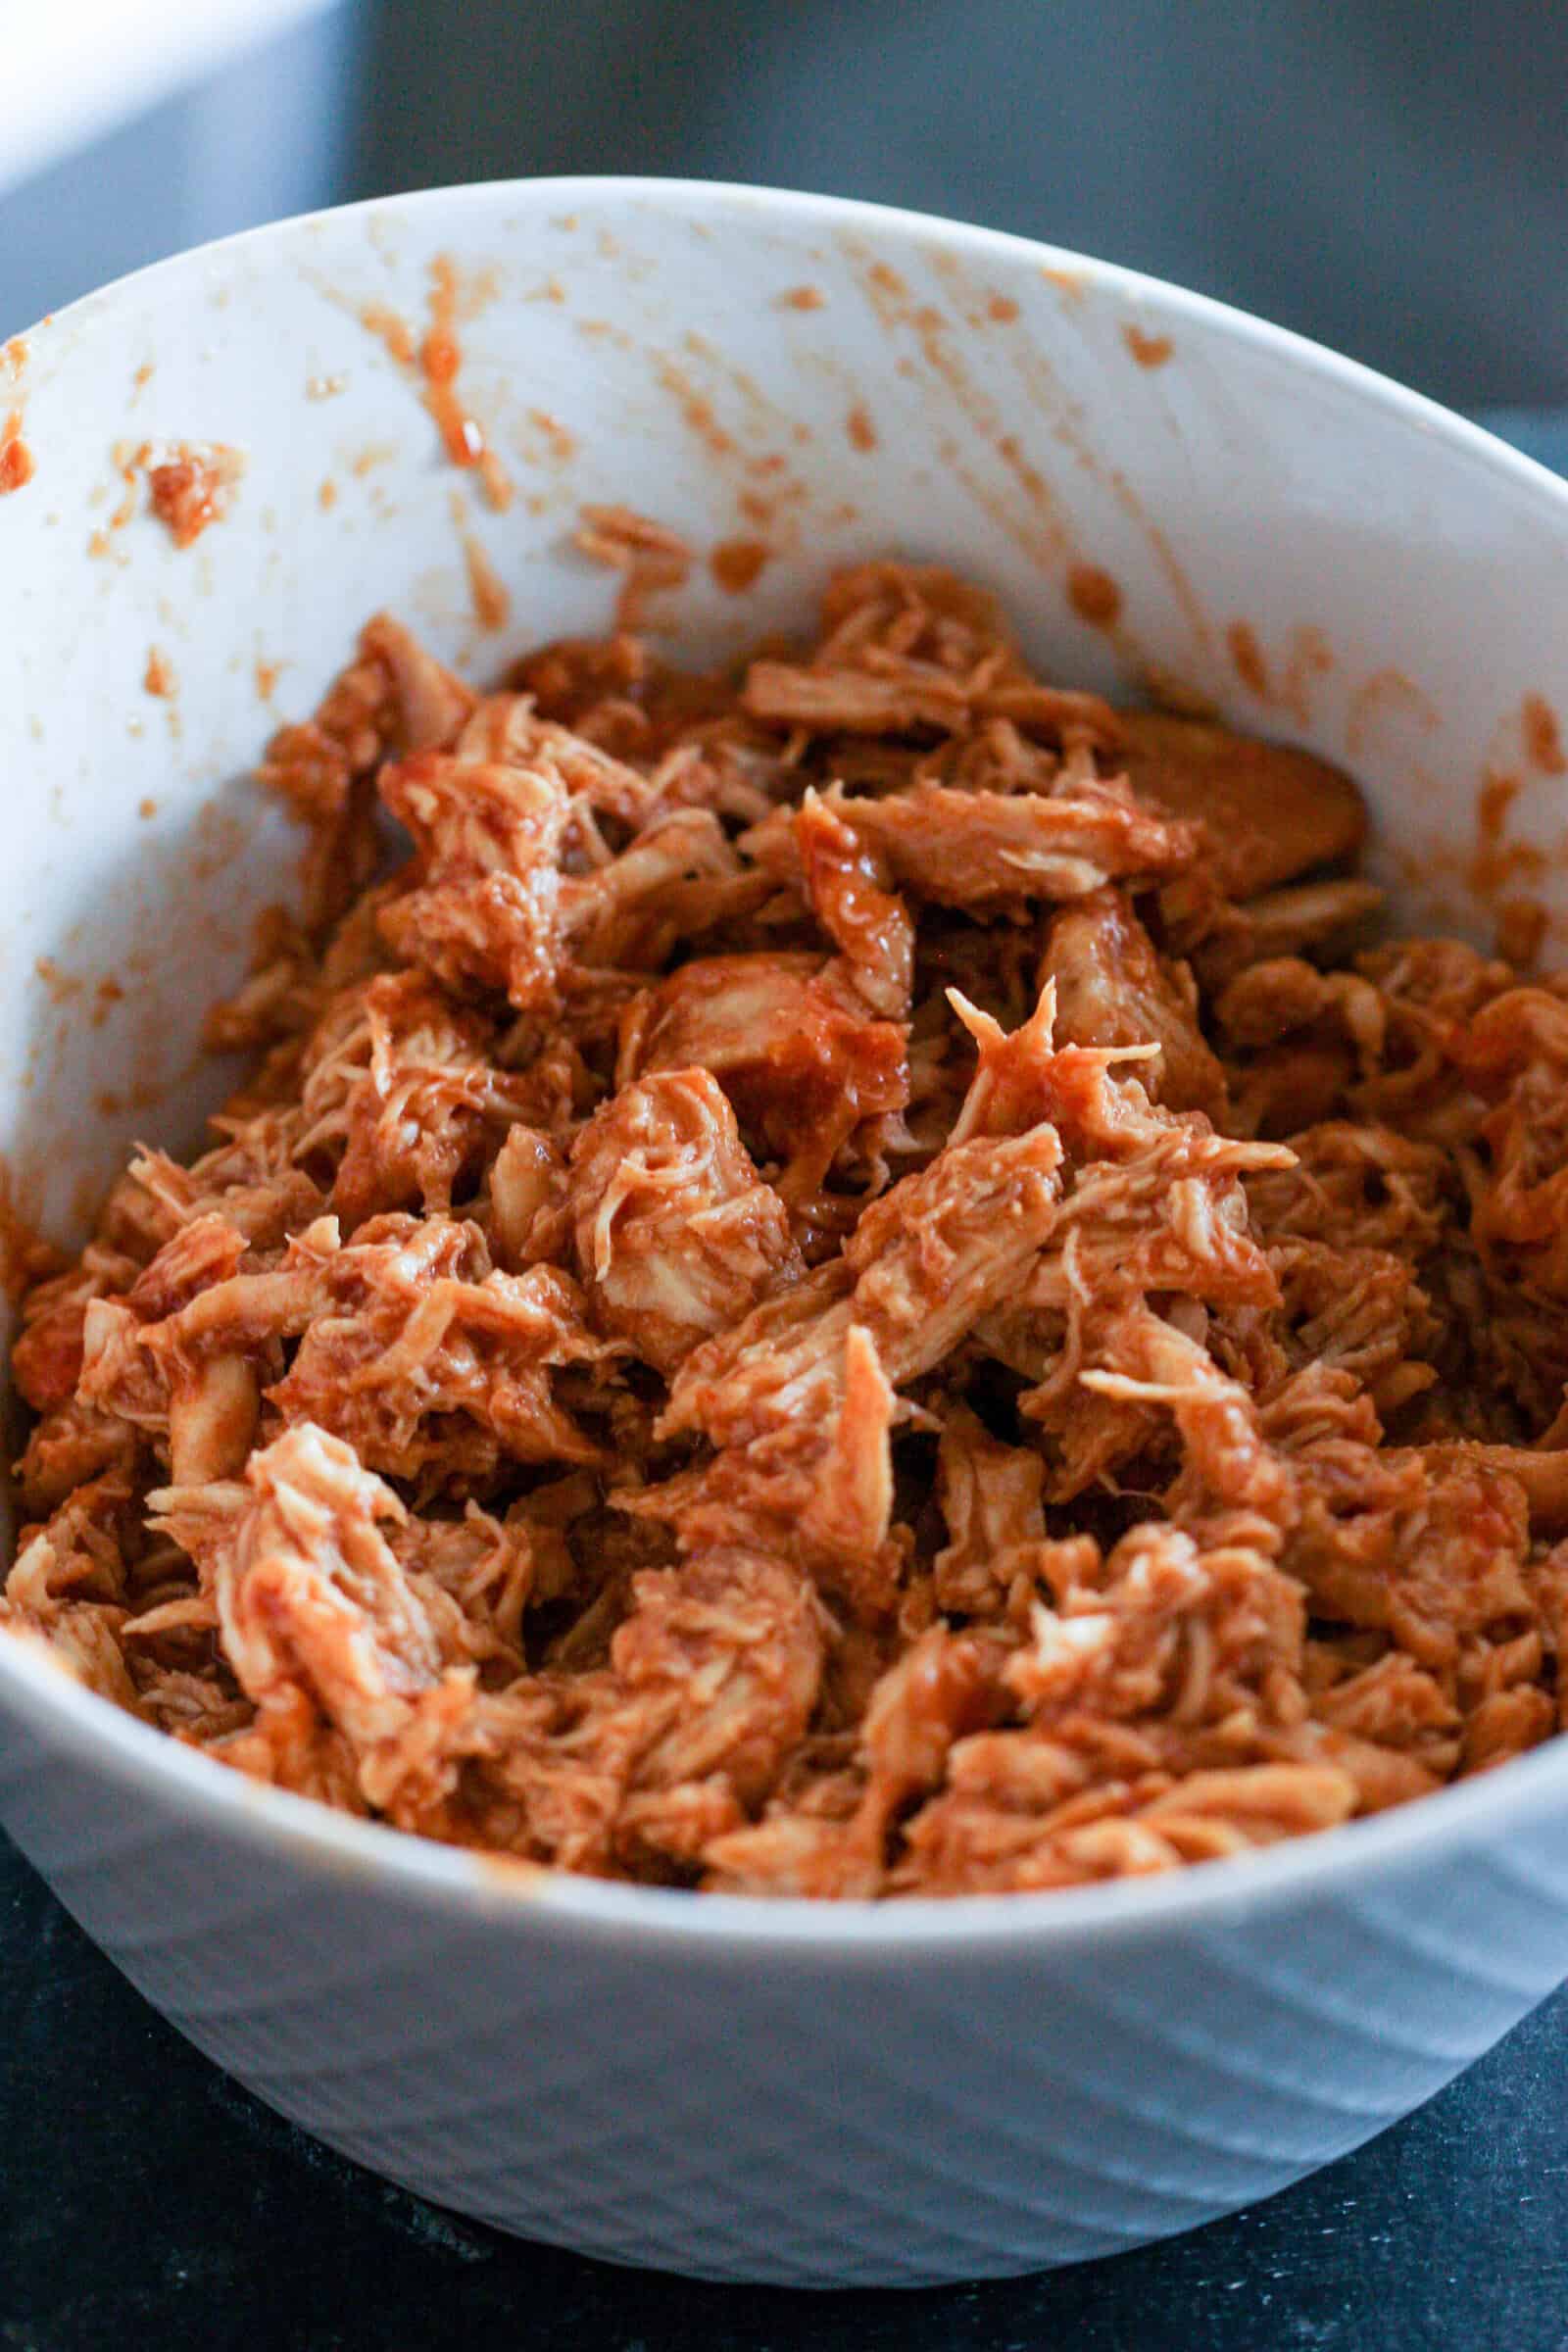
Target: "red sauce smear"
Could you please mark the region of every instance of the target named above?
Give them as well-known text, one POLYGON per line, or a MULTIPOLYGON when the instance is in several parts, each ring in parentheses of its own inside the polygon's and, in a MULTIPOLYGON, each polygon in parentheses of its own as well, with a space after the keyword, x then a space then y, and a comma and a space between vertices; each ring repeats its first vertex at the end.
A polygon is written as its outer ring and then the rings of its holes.
POLYGON ((33 477, 35 466, 30 449, 22 437, 22 411, 11 411, 0 429, 0 496, 13 493, 24 487, 33 477))
POLYGON ((1076 564, 1069 569, 1066 585, 1068 600, 1079 616, 1092 626, 1099 628, 1111 628, 1119 618, 1122 608, 1122 594, 1116 580, 1102 567, 1087 564, 1076 564))
POLYGON ((1540 694, 1532 693, 1523 698, 1522 714, 1525 745, 1532 763, 1544 774, 1561 775, 1568 771, 1568 759, 1564 752, 1559 721, 1553 709, 1540 694))
POLYGON ((548 413, 537 409, 530 409, 527 413, 529 421, 546 439, 553 457, 564 463, 575 455, 577 446, 575 436, 557 418, 548 413))
POLYGON ((488 447, 483 431, 458 396, 457 381, 463 361, 456 330, 458 288, 457 272, 450 260, 442 256, 431 264, 430 324, 418 353, 418 364, 425 380, 424 404, 436 423, 451 461, 459 466, 478 470, 491 506, 501 512, 511 504, 514 488, 497 455, 488 447))
POLYGON ((1010 323, 1019 317, 1019 305, 1014 299, 999 294, 992 294, 987 305, 987 315, 993 320, 1000 323, 1010 323))
POLYGON ((1125 322, 1122 329, 1123 338, 1135 362, 1141 367, 1152 369, 1156 368, 1166 364, 1172 356, 1174 346, 1169 336, 1149 334, 1134 322, 1125 322))
POLYGON ((144 690, 150 695, 164 699, 171 699, 177 693, 177 682, 174 671, 166 655, 156 646, 150 649, 143 678, 144 690))
POLYGON ((463 543, 471 603, 475 617, 481 628, 491 631, 502 629, 510 615, 511 606, 509 593, 493 566, 486 551, 476 538, 466 532, 463 543))
POLYGON ((728 594, 741 594, 753 585, 769 560, 769 550, 760 542, 737 538, 714 546, 710 558, 710 567, 719 586, 728 594))
POLYGON ((858 451, 868 452, 878 447, 878 437, 869 414, 862 404, 852 408, 846 420, 846 430, 851 443, 858 451))
POLYGON ((1255 633, 1246 621, 1236 621, 1226 630, 1226 641, 1234 666, 1244 685, 1260 700, 1269 700, 1271 692, 1270 682, 1262 652, 1255 633))
POLYGON ((152 510, 168 527, 177 548, 187 548, 227 512, 232 487, 243 468, 237 452, 220 445, 207 450, 177 444, 171 458, 149 468, 148 477, 152 510))
POLYGON ((704 443, 712 458, 727 458, 735 449, 734 439, 719 422, 711 402, 677 366, 662 359, 658 368, 660 381, 680 403, 682 416, 689 430, 704 443))
POLYGON ((15 1204, 11 1173, 5 1162, 0 1159, 0 1296, 17 1306, 35 1283, 58 1270, 64 1262, 62 1255, 24 1220, 15 1204))
POLYGON ((781 299, 784 306, 803 312, 812 311, 825 307, 826 297, 818 287, 807 283, 789 289, 781 299))

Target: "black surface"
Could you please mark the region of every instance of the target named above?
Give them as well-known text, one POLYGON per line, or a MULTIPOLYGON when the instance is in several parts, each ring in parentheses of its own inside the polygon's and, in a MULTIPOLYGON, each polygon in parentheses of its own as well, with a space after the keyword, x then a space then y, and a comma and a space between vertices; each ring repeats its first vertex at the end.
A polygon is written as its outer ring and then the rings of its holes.
POLYGON ((488 2346, 571 2347, 571 2352, 1568 2352, 1568 1988, 1419 2115, 1270 2203, 1164 2245, 1032 2279, 914 2293, 810 2295, 712 2287, 625 2272, 504 2237, 429 2207, 315 2146, 220 2076, 149 2010, 76 1929, 16 1852, 0 1838, 0 1939, 6 1995, 0 2048, 0 2349, 10 2352, 135 2352, 144 2346, 300 2352, 487 2352, 488 2346))

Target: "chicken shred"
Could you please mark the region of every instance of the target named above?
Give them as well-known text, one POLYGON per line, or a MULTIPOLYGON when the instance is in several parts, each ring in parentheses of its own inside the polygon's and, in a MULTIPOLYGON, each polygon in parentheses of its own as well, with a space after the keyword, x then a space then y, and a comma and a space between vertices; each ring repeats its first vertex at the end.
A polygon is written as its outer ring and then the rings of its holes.
POLYGON ((1050 1888, 1166 1872, 1348 1822, 1503 1762, 1568 1725, 1568 977, 1530 978, 1452 940, 1369 940, 1379 895, 1353 873, 1366 823, 1354 785, 1307 755, 1038 681, 986 593, 936 568, 869 562, 829 582, 815 644, 712 675, 680 672, 630 632, 641 601, 678 586, 690 555, 657 523, 612 508, 586 516, 582 546, 625 575, 617 634, 545 645, 480 697, 383 614, 310 718, 273 738, 262 771, 310 836, 299 908, 263 918, 252 976, 208 1021, 210 1043, 257 1061, 193 1162, 138 1150, 74 1264, 38 1256, 12 1359, 31 1422, 17 1476, 24 1522, 0 1619, 107 1699, 253 1777, 420 1835, 547 1866, 674 1886, 846 1899, 1050 1888))

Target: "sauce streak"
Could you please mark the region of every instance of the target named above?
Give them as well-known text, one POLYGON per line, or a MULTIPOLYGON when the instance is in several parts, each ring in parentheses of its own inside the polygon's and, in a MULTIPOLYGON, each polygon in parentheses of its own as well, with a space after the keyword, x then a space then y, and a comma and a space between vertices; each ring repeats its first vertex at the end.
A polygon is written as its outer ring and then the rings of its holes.
POLYGON ((1246 621, 1236 621, 1227 628, 1226 641, 1233 664, 1244 685, 1260 700, 1270 700, 1271 686, 1262 651, 1255 633, 1246 621))
POLYGON ((491 506, 499 513, 512 504, 513 486, 497 455, 489 448, 482 429, 458 397, 457 382, 463 361, 456 331, 458 282, 456 270, 449 258, 439 257, 431 264, 430 325, 418 352, 418 364, 425 380, 424 405, 438 427, 450 460, 461 467, 478 470, 491 506))
POLYGON ((464 533, 463 544, 472 609, 479 627, 489 631, 499 630, 506 624, 511 612, 510 593, 495 570, 483 546, 471 533, 464 533))
POLYGON ((30 450, 22 436, 22 414, 21 409, 10 412, 0 429, 0 496, 18 492, 33 478, 35 464, 30 450))
POLYGON ((1174 346, 1170 337, 1163 335, 1150 335, 1134 322, 1124 322, 1122 329, 1123 338, 1132 357, 1140 367, 1150 369, 1159 368, 1172 358, 1174 346))
POLYGON ((576 453, 577 443, 574 435, 550 413, 531 408, 527 413, 529 421, 546 439, 552 456, 563 463, 569 461, 576 453))
POLYGON ((1092 626, 1104 629, 1114 626, 1122 611, 1122 594, 1115 579, 1103 568, 1088 564, 1075 564, 1069 570, 1066 583, 1068 601, 1082 619, 1092 626))
POLYGON ((0 1159, 0 1296, 13 1305, 20 1305, 28 1289, 63 1265, 63 1257, 24 1221, 15 1205, 13 1180, 9 1166, 0 1159))
POLYGON ((728 594, 742 594, 754 584, 768 561, 769 550, 760 542, 737 538, 714 546, 710 558, 710 567, 718 585, 728 594))
POLYGON ((512 505, 513 483, 498 454, 488 444, 482 428, 459 397, 458 380, 462 367, 462 352, 456 329, 460 291, 457 270, 448 257, 438 257, 430 266, 429 322, 422 340, 417 340, 407 320, 384 305, 368 304, 358 311, 361 323, 380 340, 395 364, 423 377, 422 403, 438 428, 448 458, 458 466, 478 471, 491 507, 500 512, 512 505))
POLYGON ((1568 771, 1568 759, 1564 752, 1559 721, 1553 709, 1540 694, 1532 693, 1525 696, 1522 708, 1522 719, 1526 749, 1531 762, 1545 775, 1561 775, 1568 771))
POLYGON ((849 413, 846 423, 848 437, 853 447, 861 452, 870 452, 878 446, 878 436, 868 412, 863 405, 857 404, 849 413))

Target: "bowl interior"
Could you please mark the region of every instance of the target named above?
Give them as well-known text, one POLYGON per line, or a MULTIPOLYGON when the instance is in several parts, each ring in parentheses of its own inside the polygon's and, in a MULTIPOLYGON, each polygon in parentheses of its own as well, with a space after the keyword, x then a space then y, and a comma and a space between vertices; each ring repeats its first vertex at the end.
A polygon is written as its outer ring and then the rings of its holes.
POLYGON ((645 622, 669 649, 708 659, 801 622, 833 567, 880 552, 951 563, 997 589, 1045 674, 1133 697, 1155 689, 1346 762, 1368 790, 1398 912, 1485 935, 1511 893, 1567 910, 1559 839, 1568 652, 1558 621, 1568 492, 1523 459, 1349 364, 1175 289, 1011 238, 828 200, 669 183, 577 181, 452 190, 284 224, 172 262, 74 307, 0 354, 0 427, 15 416, 35 471, 0 508, 0 752, 9 828, 0 880, 0 1160, 25 1223, 72 1242, 132 1139, 188 1145, 225 1079, 197 1049, 202 1009, 241 972, 256 912, 289 893, 296 844, 248 773, 270 729, 309 710, 370 612, 389 607, 458 666, 482 679, 540 638, 608 630, 619 582, 574 544, 583 505, 623 502, 682 534, 694 556, 686 586, 653 599, 645 622), (222 444, 243 461, 229 512, 184 548, 149 510, 145 469, 179 444, 222 444))

